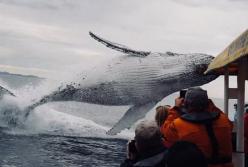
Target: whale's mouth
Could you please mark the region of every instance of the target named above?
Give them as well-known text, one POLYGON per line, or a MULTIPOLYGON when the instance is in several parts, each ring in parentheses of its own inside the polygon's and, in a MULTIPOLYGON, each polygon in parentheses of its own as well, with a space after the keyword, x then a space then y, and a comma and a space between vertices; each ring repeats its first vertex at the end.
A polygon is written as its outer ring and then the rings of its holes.
POLYGON ((197 72, 195 73, 201 76, 210 76, 216 78, 220 75, 216 72, 214 72, 207 74, 205 74, 205 73, 208 68, 208 64, 202 64, 197 66, 195 71, 197 72))

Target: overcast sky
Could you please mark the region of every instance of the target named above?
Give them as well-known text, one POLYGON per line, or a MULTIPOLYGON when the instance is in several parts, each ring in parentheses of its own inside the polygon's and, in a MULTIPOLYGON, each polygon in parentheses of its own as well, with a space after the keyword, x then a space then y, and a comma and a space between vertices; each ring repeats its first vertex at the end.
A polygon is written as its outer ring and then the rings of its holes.
POLYGON ((108 40, 124 44, 134 49, 148 51, 161 52, 172 51, 180 53, 190 53, 195 52, 206 53, 216 55, 220 52, 233 40, 240 34, 248 28, 248 12, 247 8, 248 4, 248 0, 142 0, 0 0, 0 71, 7 71, 15 73, 32 74, 45 77, 70 68, 83 64, 85 65, 96 62, 106 56, 120 53, 106 48, 100 45, 89 37, 88 31, 92 31, 108 40))

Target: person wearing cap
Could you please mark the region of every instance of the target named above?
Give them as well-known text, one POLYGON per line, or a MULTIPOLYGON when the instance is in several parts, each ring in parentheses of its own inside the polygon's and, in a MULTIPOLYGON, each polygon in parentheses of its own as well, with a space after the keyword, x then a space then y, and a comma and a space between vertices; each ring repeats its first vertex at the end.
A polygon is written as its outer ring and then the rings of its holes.
POLYGON ((160 131, 155 121, 142 121, 142 122, 138 124, 135 130, 135 135, 134 140, 132 140, 128 143, 127 148, 127 159, 119 166, 124 167, 164 167, 165 165, 166 148, 164 147, 162 143, 162 139, 160 131))
POLYGON ((184 103, 184 114, 177 118, 173 120, 163 132, 165 139, 165 144, 168 148, 178 141, 187 141, 196 144, 199 149, 203 152, 207 160, 209 167, 233 167, 232 160, 232 145, 231 141, 232 123, 224 113, 212 104, 210 104, 207 93, 206 91, 198 87, 189 88, 185 96, 184 103))
MULTIPOLYGON (((162 135, 164 135, 164 133, 168 127, 169 123, 170 124, 177 118, 184 114, 185 114, 185 110, 184 103, 185 96, 180 96, 175 99, 175 105, 173 107, 169 107, 167 117, 164 122, 160 127, 162 135)), ((207 111, 212 112, 222 112, 219 108, 215 106, 211 99, 208 99, 208 104, 207 111)), ((186 91, 188 90, 183 90, 186 91)))

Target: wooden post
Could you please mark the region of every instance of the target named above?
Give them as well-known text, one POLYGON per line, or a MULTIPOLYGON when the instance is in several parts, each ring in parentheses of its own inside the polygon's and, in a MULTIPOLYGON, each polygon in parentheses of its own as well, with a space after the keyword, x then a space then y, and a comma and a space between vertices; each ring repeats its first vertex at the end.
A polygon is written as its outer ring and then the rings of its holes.
POLYGON ((245 100, 245 83, 246 73, 245 69, 246 69, 245 65, 246 61, 243 59, 242 58, 239 62, 239 69, 237 78, 238 84, 238 92, 237 111, 237 146, 237 153, 239 154, 237 163, 238 162, 237 166, 240 167, 244 167, 244 110, 245 104, 244 106, 245 100))
POLYGON ((224 83, 224 111, 228 116, 229 110, 229 77, 228 66, 225 67, 224 83))

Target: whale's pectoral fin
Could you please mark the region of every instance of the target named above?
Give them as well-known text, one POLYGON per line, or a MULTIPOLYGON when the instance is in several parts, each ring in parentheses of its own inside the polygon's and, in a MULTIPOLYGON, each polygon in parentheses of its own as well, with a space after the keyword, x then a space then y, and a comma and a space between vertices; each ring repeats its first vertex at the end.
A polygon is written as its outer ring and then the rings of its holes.
POLYGON ((5 95, 15 96, 14 93, 13 93, 7 89, 1 86, 0 87, 0 99, 5 95))
POLYGON ((131 49, 123 45, 122 45, 115 43, 109 41, 99 37, 91 32, 89 32, 90 36, 99 42, 105 45, 105 46, 118 51, 122 52, 126 54, 131 54, 135 56, 143 56, 143 57, 148 55, 152 52, 139 51, 131 49))
POLYGON ((122 130, 126 128, 128 128, 128 129, 138 120, 144 117, 145 117, 146 113, 149 111, 155 106, 157 102, 152 102, 142 105, 136 105, 130 108, 118 122, 106 133, 109 135, 114 135, 118 133, 122 130))

